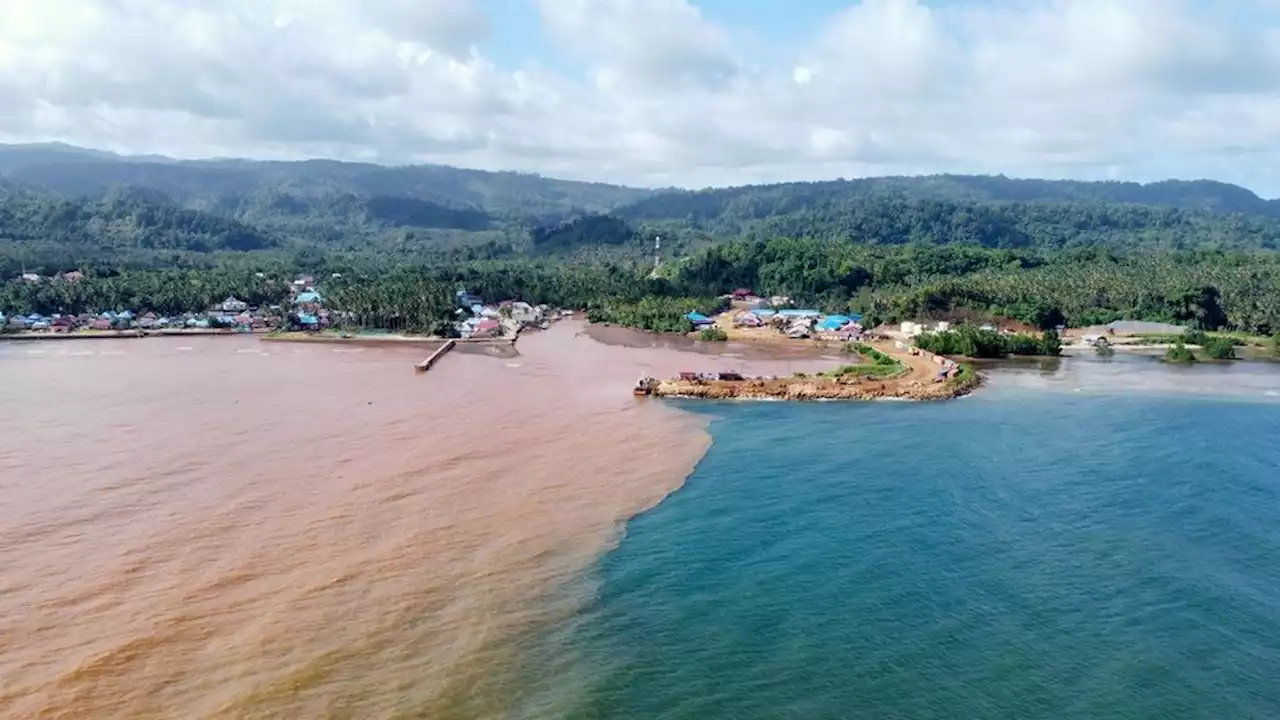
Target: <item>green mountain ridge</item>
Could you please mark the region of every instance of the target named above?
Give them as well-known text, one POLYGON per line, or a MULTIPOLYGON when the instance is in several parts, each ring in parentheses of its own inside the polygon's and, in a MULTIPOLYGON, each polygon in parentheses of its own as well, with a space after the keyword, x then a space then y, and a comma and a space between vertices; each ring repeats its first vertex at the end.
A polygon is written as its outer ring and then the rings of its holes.
POLYGON ((653 191, 604 184, 559 180, 525 173, 480 171, 433 165, 392 167, 327 160, 311 160, 291 162, 234 160, 178 160, 156 157, 134 158, 63 146, 0 145, 0 174, 33 190, 71 197, 97 197, 117 185, 136 186, 161 190, 179 202, 200 209, 211 209, 234 198, 278 191, 309 198, 346 194, 405 197, 499 213, 514 212, 535 216, 605 211, 646 196, 653 191))
POLYGON ((1146 183, 1019 179, 996 176, 941 175, 784 183, 695 190, 655 190, 441 166, 392 167, 335 161, 178 160, 154 156, 136 158, 60 144, 0 146, 0 259, 0 272, 18 265, 62 270, 88 260, 139 263, 150 268, 178 262, 203 263, 199 255, 243 252, 370 253, 404 263, 457 254, 470 259, 530 256, 648 258, 655 236, 662 236, 665 257, 685 256, 709 246, 733 240, 762 241, 782 237, 870 245, 968 245, 1042 253, 1095 246, 1117 251, 1248 251, 1280 249, 1280 201, 1263 199, 1245 188, 1209 180, 1146 183))

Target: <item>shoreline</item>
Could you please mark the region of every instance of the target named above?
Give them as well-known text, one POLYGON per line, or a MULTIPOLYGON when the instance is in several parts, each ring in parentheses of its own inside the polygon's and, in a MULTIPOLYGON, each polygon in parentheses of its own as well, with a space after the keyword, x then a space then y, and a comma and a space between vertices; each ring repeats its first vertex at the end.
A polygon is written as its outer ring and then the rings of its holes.
POLYGON ((360 344, 390 346, 442 345, 450 340, 458 344, 485 345, 515 345, 516 337, 480 338, 444 338, 428 336, 416 336, 392 334, 354 334, 346 336, 331 334, 300 332, 278 332, 262 334, 258 337, 264 341, 279 342, 334 344, 360 344))
POLYGON ((871 341, 858 344, 865 356, 845 351, 845 344, 833 349, 827 341, 799 341, 771 342, 743 339, 720 342, 702 342, 683 336, 652 333, 622 333, 609 329, 592 332, 589 326, 583 333, 595 341, 627 347, 660 347, 705 355, 716 345, 743 352, 715 354, 721 357, 757 357, 771 360, 816 359, 832 363, 831 367, 812 373, 754 376, 737 373, 701 373, 681 372, 679 377, 662 379, 645 376, 633 389, 634 395, 666 398, 776 400, 783 401, 892 399, 910 401, 936 401, 953 399, 969 395, 983 384, 983 377, 969 365, 910 346, 888 340, 871 341))
POLYGON ((837 378, 811 377, 798 378, 727 380, 661 380, 652 390, 652 396, 665 398, 725 400, 783 401, 810 401, 837 400, 860 401, 890 400, 923 402, 953 400, 970 395, 983 384, 981 376, 971 370, 967 377, 925 384, 917 382, 900 382, 896 380, 856 379, 852 382, 837 378))
POLYGON ((0 333, 0 341, 31 342, 69 340, 119 339, 139 339, 151 337, 196 337, 219 336, 250 336, 263 337, 264 331, 240 332, 229 329, 172 329, 84 330, 70 332, 25 331, 9 333, 0 333))

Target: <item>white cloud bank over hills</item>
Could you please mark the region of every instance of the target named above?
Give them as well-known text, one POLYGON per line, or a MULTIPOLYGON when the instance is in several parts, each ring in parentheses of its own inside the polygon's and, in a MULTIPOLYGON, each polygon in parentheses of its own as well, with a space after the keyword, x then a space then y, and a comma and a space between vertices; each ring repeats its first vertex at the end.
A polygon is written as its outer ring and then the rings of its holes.
POLYGON ((863 0, 828 18, 786 62, 761 66, 734 32, 711 21, 690 0, 532 0, 548 40, 584 71, 554 71, 539 57, 508 68, 485 57, 496 18, 473 0, 5 0, 0 11, 0 141, 62 141, 125 152, 269 158, 329 157, 394 163, 430 162, 647 185, 697 185, 932 172, 968 172, 1090 178, 1214 177, 1276 195, 1280 189, 1280 13, 1273 0, 1240 0, 1218 4, 1179 0, 1019 0, 934 6, 920 0, 863 0))

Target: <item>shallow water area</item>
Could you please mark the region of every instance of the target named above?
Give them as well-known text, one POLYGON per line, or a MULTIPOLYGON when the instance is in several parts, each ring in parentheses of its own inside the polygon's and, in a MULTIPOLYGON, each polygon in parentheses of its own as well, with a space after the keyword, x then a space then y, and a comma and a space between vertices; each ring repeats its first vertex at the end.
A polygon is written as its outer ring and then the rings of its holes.
POLYGON ((1105 395, 1128 394, 1167 394, 1240 399, 1275 397, 1280 391, 1280 363, 1245 361, 1202 363, 1186 366, 1163 363, 1158 354, 1117 353, 1110 357, 1080 354, 1057 358, 1032 358, 978 362, 977 367, 987 375, 991 389, 1019 388, 1058 392, 1086 393, 1105 395))

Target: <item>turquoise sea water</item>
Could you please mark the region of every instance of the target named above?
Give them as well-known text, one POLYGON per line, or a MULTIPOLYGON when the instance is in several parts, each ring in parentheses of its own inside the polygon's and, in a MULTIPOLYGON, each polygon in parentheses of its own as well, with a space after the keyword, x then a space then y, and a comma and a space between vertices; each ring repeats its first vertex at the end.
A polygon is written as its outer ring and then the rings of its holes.
POLYGON ((711 413, 714 444, 685 487, 629 524, 625 538, 594 570, 595 600, 557 641, 558 653, 541 667, 539 683, 560 699, 530 714, 571 718, 807 718, 1280 718, 1280 404, 1139 394, 1099 397, 1007 386, 950 404, 685 404, 690 411, 711 413))

